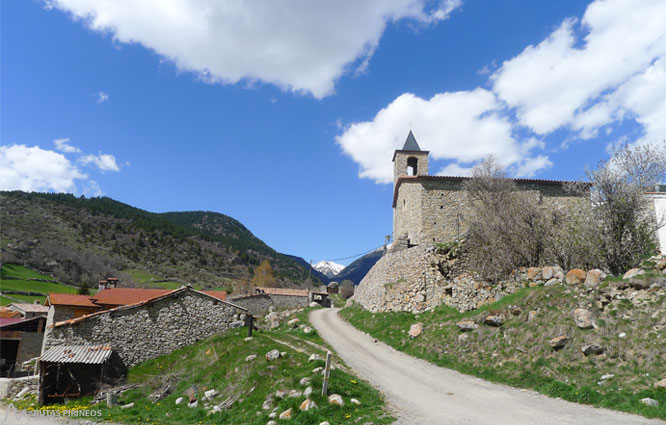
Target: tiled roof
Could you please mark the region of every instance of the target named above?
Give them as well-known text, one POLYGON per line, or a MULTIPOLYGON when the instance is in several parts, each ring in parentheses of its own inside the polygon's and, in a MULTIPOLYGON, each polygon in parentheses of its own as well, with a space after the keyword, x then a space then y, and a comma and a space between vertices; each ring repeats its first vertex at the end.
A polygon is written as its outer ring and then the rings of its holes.
POLYGON ((200 291, 206 294, 214 297, 224 301, 228 295, 226 291, 200 291))
POLYGON ((118 306, 135 304, 140 302, 149 300, 172 292, 172 290, 164 289, 150 289, 128 288, 109 288, 98 292, 97 294, 90 297, 96 304, 103 305, 114 305, 118 306))
POLYGON ((41 304, 23 303, 12 303, 8 306, 13 306, 25 312, 30 313, 48 313, 49 307, 41 304))
POLYGON ((95 304, 91 300, 90 296, 86 295, 73 294, 53 293, 49 293, 47 300, 48 305, 66 305, 73 306, 96 307, 100 307, 95 304))
POLYGON ((96 364, 103 364, 112 355, 112 350, 109 345, 89 346, 64 345, 51 348, 38 359, 43 362, 58 363, 73 363, 96 364))
MULTIPOLYGON (((309 292, 305 289, 285 288, 258 287, 257 290, 264 293, 268 295, 273 295, 296 296, 302 296, 307 297, 309 292)), ((319 292, 313 291, 313 293, 318 294, 328 294, 325 292, 319 292)))

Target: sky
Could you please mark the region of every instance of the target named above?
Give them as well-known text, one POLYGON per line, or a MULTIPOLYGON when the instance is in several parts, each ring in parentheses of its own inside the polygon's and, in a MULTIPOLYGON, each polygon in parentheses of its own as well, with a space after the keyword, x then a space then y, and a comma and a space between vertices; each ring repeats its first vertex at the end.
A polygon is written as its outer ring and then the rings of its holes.
POLYGON ((618 145, 659 142, 666 138, 666 7, 664 0, 546 1, 489 0, 244 1, 220 0, 3 0, 0 4, 0 189, 109 197, 152 212, 210 210, 233 216, 277 251, 314 260, 335 260, 346 265, 354 259, 338 260, 377 248, 392 231, 392 155, 412 130, 422 149, 430 151, 430 175, 463 175, 490 153, 498 157, 512 177, 547 179, 582 179, 585 167, 593 167, 618 145))

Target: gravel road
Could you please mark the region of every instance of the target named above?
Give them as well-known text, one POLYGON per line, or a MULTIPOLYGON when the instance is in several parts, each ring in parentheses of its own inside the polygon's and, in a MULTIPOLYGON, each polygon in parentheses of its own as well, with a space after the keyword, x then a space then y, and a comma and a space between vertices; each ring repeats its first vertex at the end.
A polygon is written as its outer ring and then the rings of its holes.
POLYGON ((356 373, 384 394, 390 407, 398 418, 398 424, 423 425, 430 424, 509 425, 547 425, 602 424, 607 425, 666 424, 659 420, 650 420, 639 416, 581 405, 551 398, 528 391, 495 384, 434 365, 399 352, 351 326, 338 315, 338 309, 319 309, 310 313, 310 320, 321 336, 334 348, 337 353, 356 373))

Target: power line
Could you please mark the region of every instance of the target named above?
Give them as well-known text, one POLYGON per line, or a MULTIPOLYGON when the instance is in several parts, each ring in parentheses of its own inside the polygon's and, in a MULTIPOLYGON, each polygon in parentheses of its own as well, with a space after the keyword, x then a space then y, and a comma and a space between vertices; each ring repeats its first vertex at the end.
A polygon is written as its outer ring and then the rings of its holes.
POLYGON ((345 260, 354 258, 359 257, 363 255, 367 254, 385 246, 383 243, 382 245, 362 253, 346 257, 342 258, 335 259, 329 260, 327 261, 332 261, 332 262, 345 260))

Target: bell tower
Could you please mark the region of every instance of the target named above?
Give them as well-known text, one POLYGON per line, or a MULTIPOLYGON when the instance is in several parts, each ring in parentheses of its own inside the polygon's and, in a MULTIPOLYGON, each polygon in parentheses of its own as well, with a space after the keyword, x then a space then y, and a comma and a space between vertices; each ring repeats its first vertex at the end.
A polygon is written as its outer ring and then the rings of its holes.
POLYGON ((399 177, 408 176, 428 176, 428 159, 429 151, 422 151, 419 146, 411 130, 410 131, 402 150, 395 150, 393 158, 394 168, 394 188, 397 183, 399 177))

